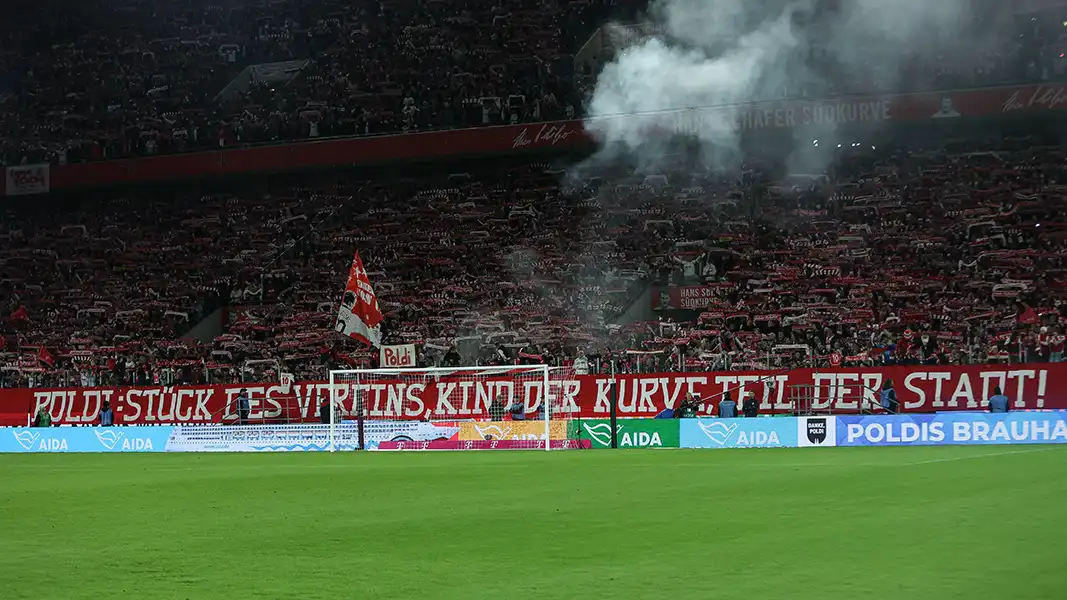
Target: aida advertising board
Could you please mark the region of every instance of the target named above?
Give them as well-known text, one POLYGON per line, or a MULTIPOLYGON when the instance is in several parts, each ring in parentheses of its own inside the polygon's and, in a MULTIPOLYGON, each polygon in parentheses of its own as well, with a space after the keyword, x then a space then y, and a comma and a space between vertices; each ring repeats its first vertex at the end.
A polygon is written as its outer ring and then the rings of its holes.
MULTIPOLYGON (((679 448, 679 420, 673 419, 619 419, 616 426, 618 448, 679 448)), ((592 449, 611 448, 611 420, 582 420, 577 430, 580 438, 590 440, 592 449)))
POLYGON ((739 418, 717 419, 684 419, 680 421, 680 448, 705 448, 714 449, 737 448, 794 448, 798 446, 798 427, 796 418, 782 417, 784 418, 739 418))

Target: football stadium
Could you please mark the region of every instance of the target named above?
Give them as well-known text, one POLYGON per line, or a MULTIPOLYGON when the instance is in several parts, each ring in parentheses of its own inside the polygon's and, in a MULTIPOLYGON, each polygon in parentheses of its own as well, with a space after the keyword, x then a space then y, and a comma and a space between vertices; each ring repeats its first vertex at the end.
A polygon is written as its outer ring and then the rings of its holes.
POLYGON ((662 598, 1063 600, 1067 594, 1063 500, 1067 494, 1067 0, 578 0, 574 2, 401 0, 116 0, 110 3, 56 0, 12 7, 0 27, 0 599, 662 598))

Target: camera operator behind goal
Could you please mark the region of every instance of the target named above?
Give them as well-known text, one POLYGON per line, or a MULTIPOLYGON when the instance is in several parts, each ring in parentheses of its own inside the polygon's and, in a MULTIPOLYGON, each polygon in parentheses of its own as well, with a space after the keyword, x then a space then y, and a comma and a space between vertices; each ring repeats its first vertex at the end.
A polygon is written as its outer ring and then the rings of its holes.
POLYGON ((687 398, 682 400, 679 405, 674 414, 675 418, 696 418, 699 407, 701 401, 698 395, 692 392, 687 398))

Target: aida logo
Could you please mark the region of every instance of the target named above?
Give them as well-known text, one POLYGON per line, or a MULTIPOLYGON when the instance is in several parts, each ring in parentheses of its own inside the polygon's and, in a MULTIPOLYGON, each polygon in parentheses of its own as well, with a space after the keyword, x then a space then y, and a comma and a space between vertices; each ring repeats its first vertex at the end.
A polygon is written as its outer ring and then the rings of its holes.
POLYGON ((600 423, 592 425, 585 423, 584 422, 583 427, 586 431, 592 440, 603 446, 609 446, 611 442, 611 427, 609 423, 600 423))
POLYGON ((118 443, 123 438, 123 433, 112 430, 106 430, 102 431, 96 431, 96 437, 105 448, 112 451, 118 443))
POLYGON ((739 426, 737 423, 730 425, 719 422, 715 422, 710 424, 706 424, 702 422, 698 422, 699 427, 709 439, 718 445, 723 446, 727 443, 739 426))
POLYGON ((31 450, 36 442, 41 436, 41 434, 30 430, 24 431, 16 431, 12 432, 17 443, 25 450, 31 450))
POLYGON ((503 427, 496 425, 481 427, 475 424, 474 429, 482 439, 491 440, 495 439, 500 440, 506 439, 506 436, 511 433, 512 429, 507 426, 503 427))
POLYGON ((108 450, 124 451, 152 451, 154 448, 151 438, 145 437, 128 437, 122 432, 111 429, 95 430, 96 437, 103 447, 108 450))

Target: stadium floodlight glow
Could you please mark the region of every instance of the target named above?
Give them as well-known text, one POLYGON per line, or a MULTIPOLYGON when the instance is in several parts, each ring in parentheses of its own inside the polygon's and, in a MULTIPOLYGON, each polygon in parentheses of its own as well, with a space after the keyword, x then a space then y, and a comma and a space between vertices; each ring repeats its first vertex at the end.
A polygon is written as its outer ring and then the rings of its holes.
POLYGON ((538 364, 470 367, 392 368, 333 370, 329 371, 329 450, 367 448, 371 443, 364 443, 364 425, 402 420, 460 422, 462 440, 507 440, 510 447, 551 450, 553 443, 568 439, 570 411, 564 410, 563 382, 573 378, 573 370, 538 364), (342 421, 359 425, 359 443, 337 443, 342 421))

